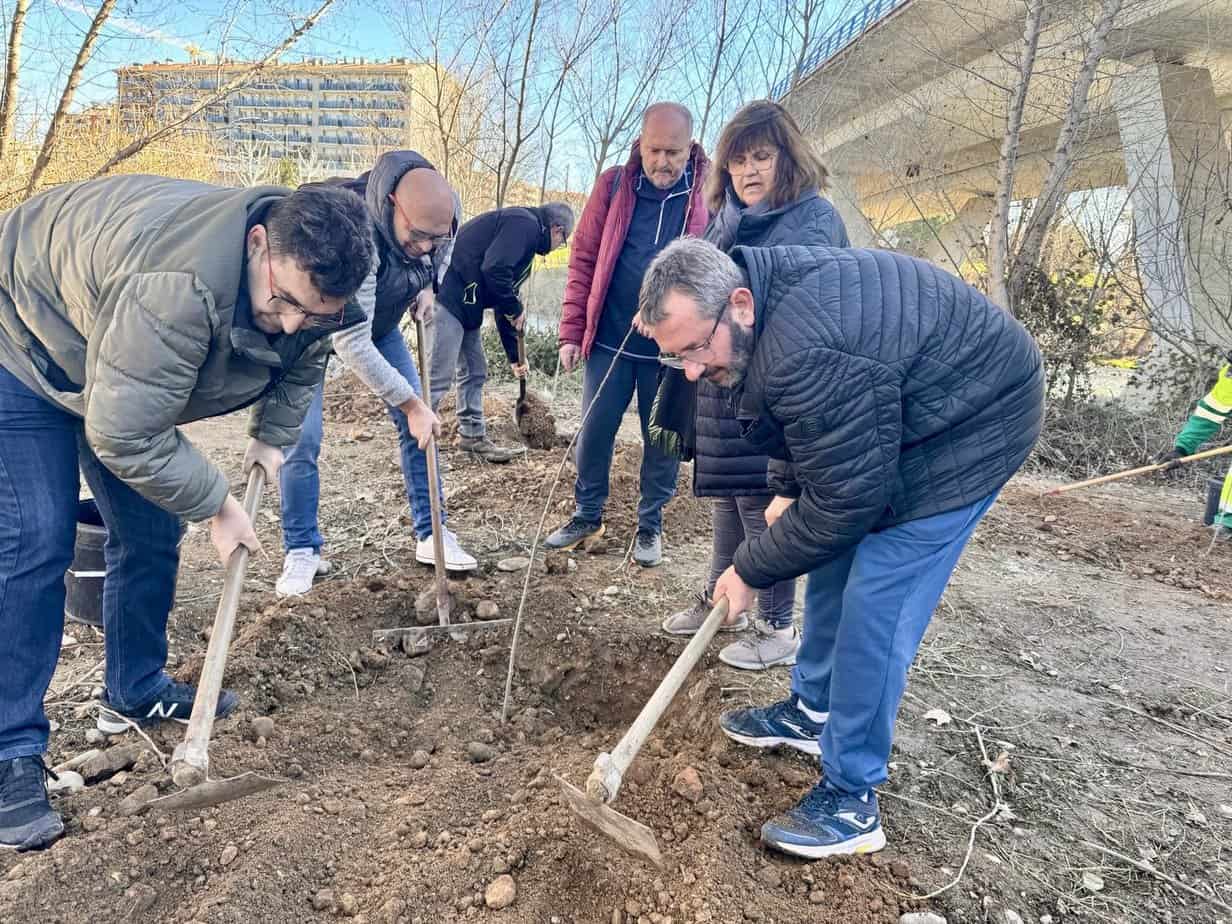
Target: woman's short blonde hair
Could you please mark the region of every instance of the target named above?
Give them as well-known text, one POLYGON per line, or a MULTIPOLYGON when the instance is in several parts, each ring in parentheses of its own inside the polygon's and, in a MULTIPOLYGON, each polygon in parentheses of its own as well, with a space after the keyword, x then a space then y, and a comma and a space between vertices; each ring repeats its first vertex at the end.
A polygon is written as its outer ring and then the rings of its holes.
POLYGON ((705 190, 706 203, 713 215, 722 209, 731 180, 728 164, 731 158, 763 146, 775 149, 778 155, 774 185, 767 198, 769 207, 776 208, 797 200, 806 190, 825 191, 829 186, 829 172, 803 135, 796 121, 781 105, 768 100, 757 100, 744 106, 722 129, 713 160, 715 167, 708 178, 705 190))

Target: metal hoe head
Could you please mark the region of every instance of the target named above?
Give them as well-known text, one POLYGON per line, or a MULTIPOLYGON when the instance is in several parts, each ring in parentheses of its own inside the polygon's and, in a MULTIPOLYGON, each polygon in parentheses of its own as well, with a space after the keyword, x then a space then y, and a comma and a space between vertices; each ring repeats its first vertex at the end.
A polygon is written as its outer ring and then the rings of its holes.
POLYGON ((602 802, 590 796, 559 776, 555 776, 573 812, 590 827, 605 835, 627 853, 648 861, 660 869, 663 865, 663 859, 656 838, 650 828, 616 811, 602 802))

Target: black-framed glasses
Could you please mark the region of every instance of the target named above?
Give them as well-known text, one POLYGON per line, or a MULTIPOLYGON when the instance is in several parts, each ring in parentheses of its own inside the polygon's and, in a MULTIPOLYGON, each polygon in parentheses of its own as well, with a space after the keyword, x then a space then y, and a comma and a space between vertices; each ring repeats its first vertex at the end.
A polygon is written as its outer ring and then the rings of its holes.
POLYGON ((276 287, 272 270, 272 253, 267 249, 267 278, 271 294, 267 301, 267 306, 281 314, 286 314, 287 310, 305 317, 305 326, 320 329, 331 329, 342 326, 344 318, 345 308, 333 313, 323 314, 312 312, 290 296, 279 292, 276 287))

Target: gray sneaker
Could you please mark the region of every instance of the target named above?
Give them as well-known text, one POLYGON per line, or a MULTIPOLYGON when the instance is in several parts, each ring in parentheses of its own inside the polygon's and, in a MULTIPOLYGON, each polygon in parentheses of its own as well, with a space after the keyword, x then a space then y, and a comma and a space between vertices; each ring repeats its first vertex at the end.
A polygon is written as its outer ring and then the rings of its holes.
POLYGON ((594 523, 583 520, 575 516, 567 523, 551 534, 544 542, 545 548, 558 551, 572 550, 590 537, 603 535, 605 528, 602 523, 594 523))
POLYGON ((659 565, 662 559, 662 533, 639 529, 636 536, 633 557, 638 564, 644 567, 653 567, 659 565))
POLYGON ((795 665, 800 643, 799 631, 793 625, 791 635, 785 639, 768 623, 759 618, 754 621, 752 635, 724 647, 718 655, 721 661, 737 669, 759 671, 782 665, 795 665))
POLYGON ((462 450, 476 455, 488 462, 501 464, 510 462, 519 453, 515 450, 499 447, 484 435, 483 437, 462 437, 459 442, 459 446, 462 450))
MULTIPOLYGON (((711 609, 711 605, 706 594, 698 592, 695 597, 693 605, 689 608, 672 614, 661 623, 663 630, 669 634, 679 636, 692 636, 698 631, 711 609)), ((749 623, 747 616, 742 612, 733 623, 720 626, 720 631, 742 631, 748 627, 749 623)))

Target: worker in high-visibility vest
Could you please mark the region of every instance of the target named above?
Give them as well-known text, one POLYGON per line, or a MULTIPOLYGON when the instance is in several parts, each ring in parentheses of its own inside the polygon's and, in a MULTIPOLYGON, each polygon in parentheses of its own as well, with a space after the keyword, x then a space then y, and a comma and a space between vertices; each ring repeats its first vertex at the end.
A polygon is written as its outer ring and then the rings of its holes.
MULTIPOLYGON (((1173 463, 1163 471, 1169 471, 1179 465, 1178 459, 1196 453, 1202 445, 1214 437, 1232 413, 1232 351, 1230 351, 1213 387, 1197 404, 1184 427, 1174 440, 1174 447, 1157 460, 1162 463, 1173 463)), ((1214 522, 1216 526, 1232 529, 1232 469, 1229 469, 1224 481, 1214 522)))

